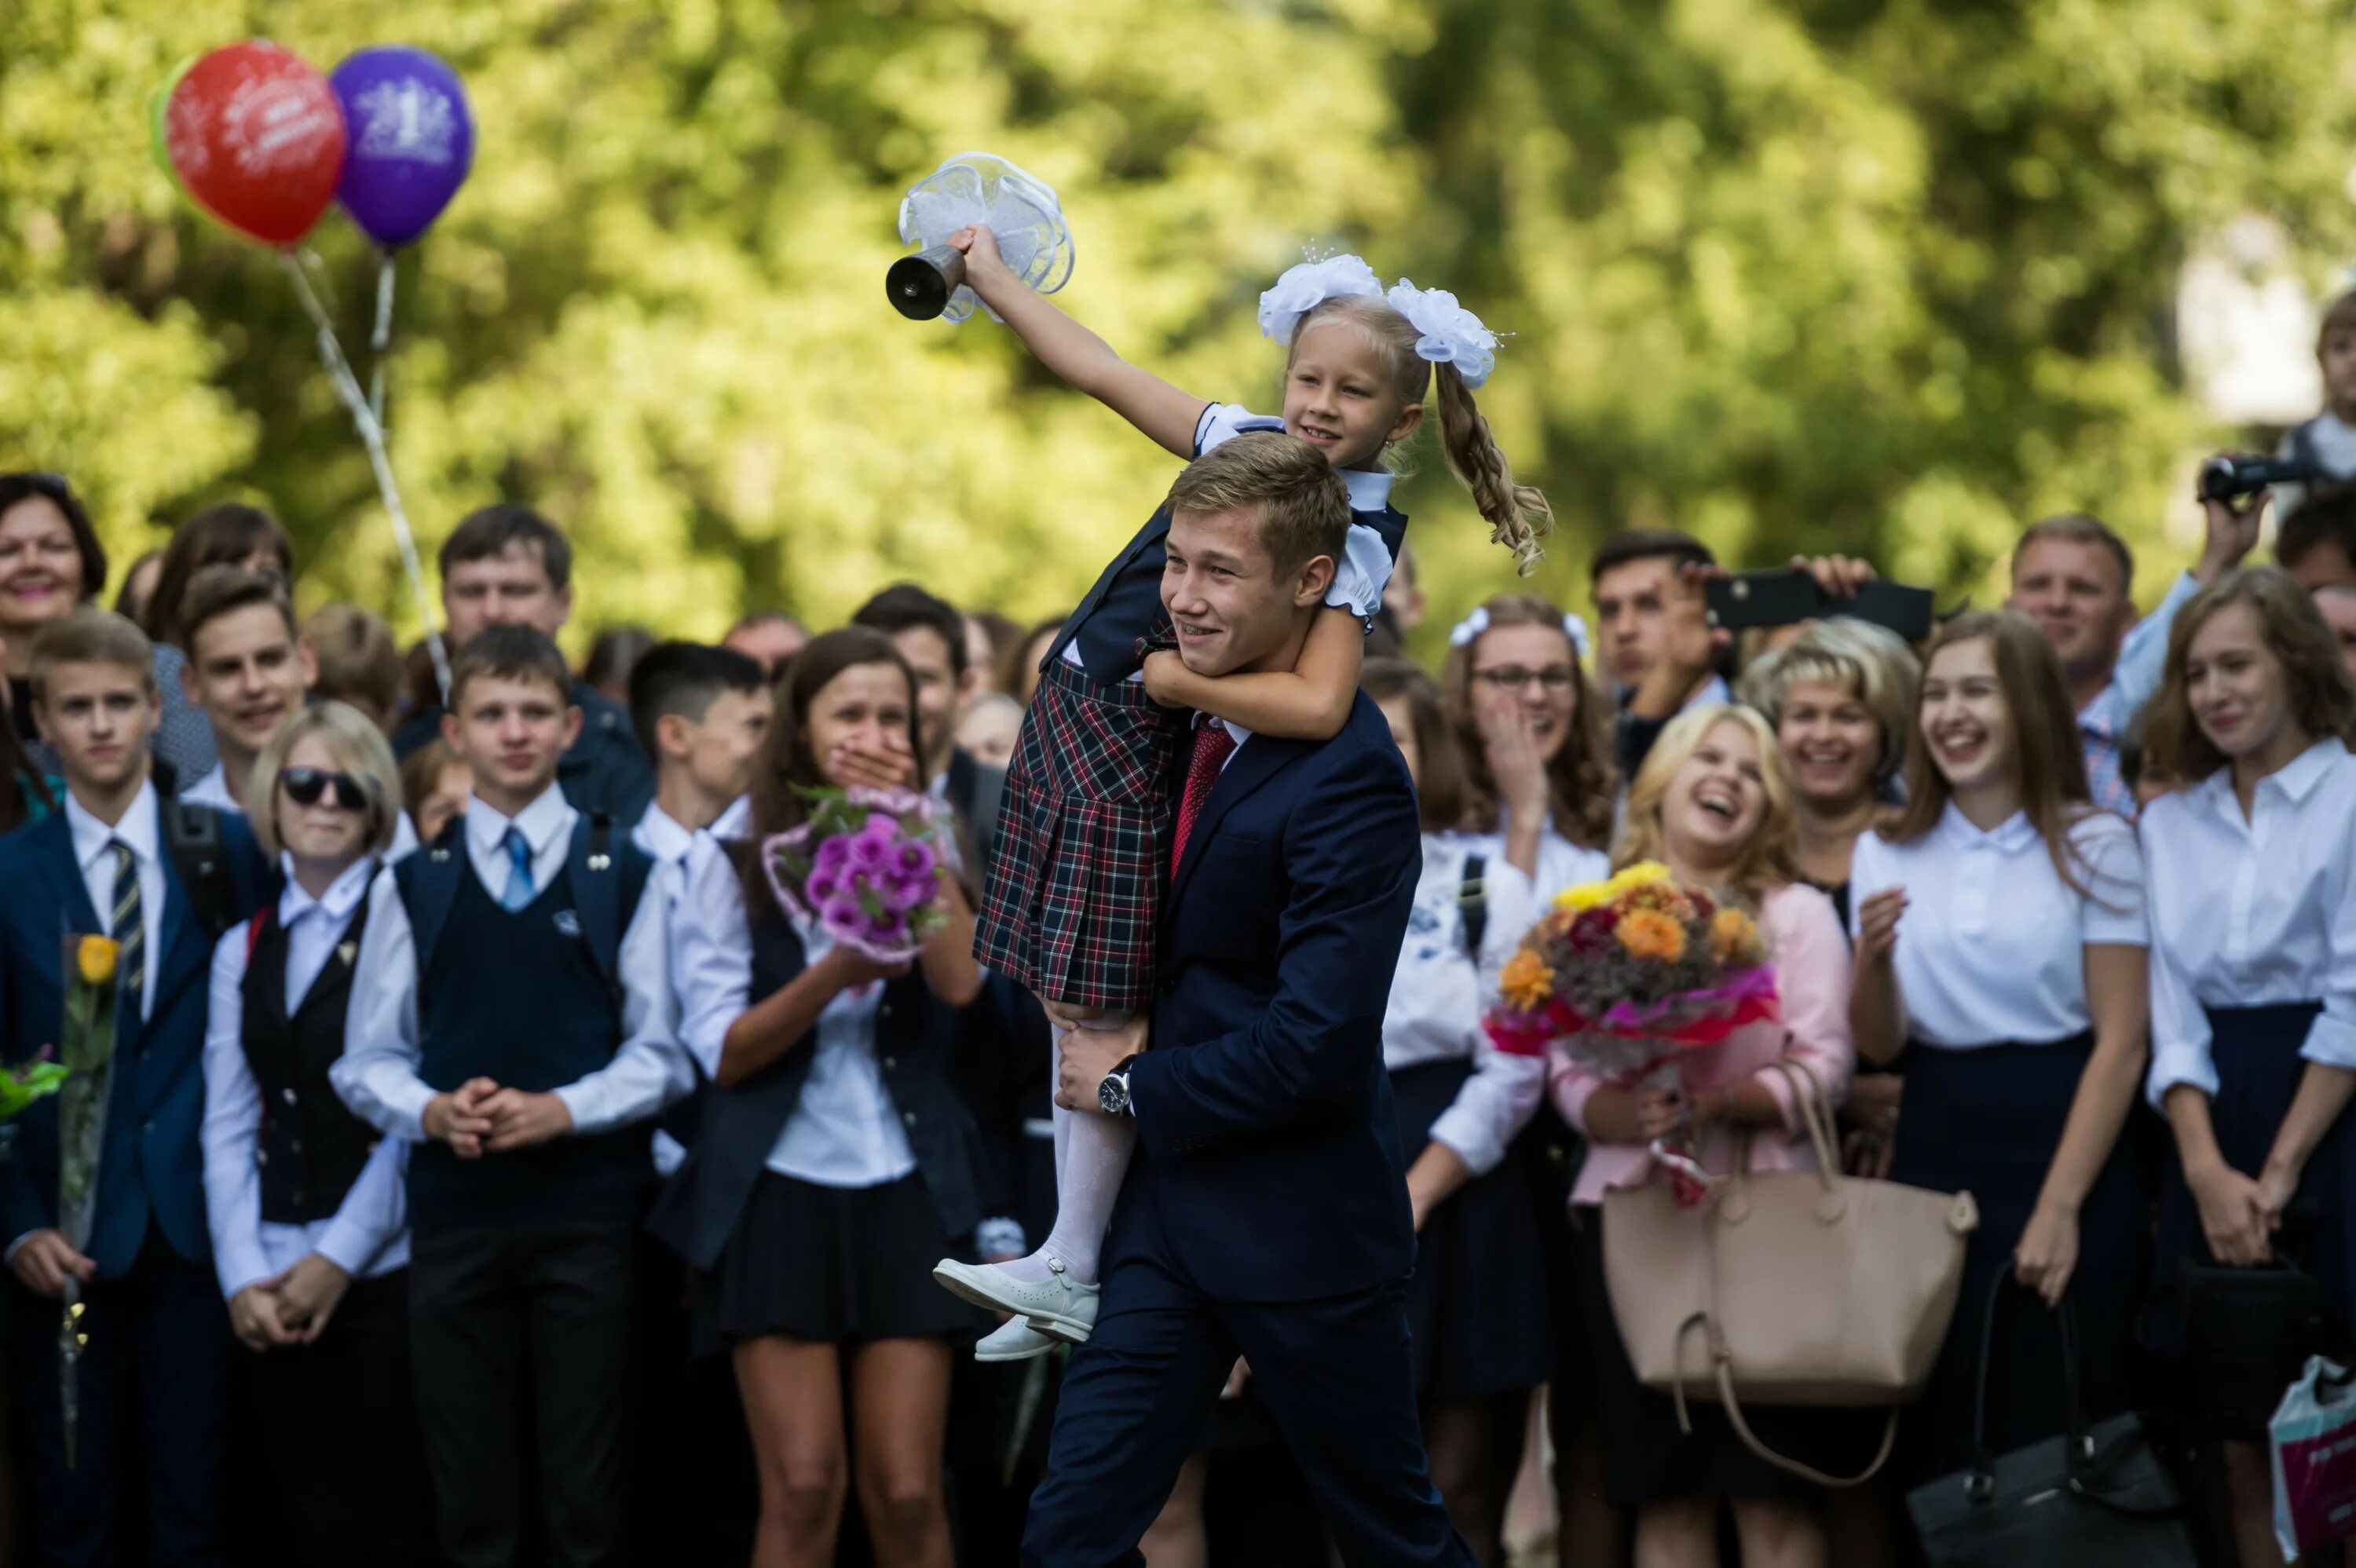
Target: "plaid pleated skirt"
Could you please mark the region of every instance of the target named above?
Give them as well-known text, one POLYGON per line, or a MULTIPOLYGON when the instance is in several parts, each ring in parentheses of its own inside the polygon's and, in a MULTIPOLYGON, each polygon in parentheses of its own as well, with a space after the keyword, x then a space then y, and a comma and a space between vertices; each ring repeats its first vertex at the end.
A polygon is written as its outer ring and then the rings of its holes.
POLYGON ((1048 999, 1074 1007, 1136 1010, 1151 995, 1155 930, 1174 831, 1177 757, 1189 714, 1153 703, 1141 683, 1103 684, 1059 658, 1044 667, 1005 782, 996 844, 977 926, 976 958, 1048 999))

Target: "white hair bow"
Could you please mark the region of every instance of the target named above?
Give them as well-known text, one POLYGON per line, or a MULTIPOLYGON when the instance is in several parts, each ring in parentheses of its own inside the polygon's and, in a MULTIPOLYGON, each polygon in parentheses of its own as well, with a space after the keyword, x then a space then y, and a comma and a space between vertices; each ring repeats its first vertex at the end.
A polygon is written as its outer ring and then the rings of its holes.
POLYGON ((1449 640, 1451 647, 1462 648, 1467 646, 1490 628, 1490 614, 1485 605, 1477 605, 1451 629, 1449 640))
POLYGON ((1328 299, 1357 295, 1380 296, 1383 291, 1380 280, 1368 264, 1355 254, 1344 253, 1304 261, 1290 268, 1258 299, 1258 320, 1265 336, 1289 345, 1300 317, 1328 299))
POLYGON ((1442 290, 1420 290, 1404 278, 1386 293, 1387 301, 1419 331, 1416 353, 1430 363, 1453 365, 1466 388, 1476 389, 1487 379, 1494 367, 1498 336, 1460 304, 1454 293, 1442 290))
POLYGON ((1562 623, 1562 630, 1570 642, 1580 659, 1584 660, 1588 656, 1590 644, 1588 628, 1582 618, 1575 613, 1565 613, 1562 623))

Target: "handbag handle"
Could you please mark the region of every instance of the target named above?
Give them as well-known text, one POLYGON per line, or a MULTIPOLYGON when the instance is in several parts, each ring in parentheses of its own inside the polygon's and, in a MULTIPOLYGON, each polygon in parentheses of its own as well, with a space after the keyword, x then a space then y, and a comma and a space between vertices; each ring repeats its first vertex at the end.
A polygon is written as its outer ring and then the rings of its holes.
POLYGON ((1698 1326, 1707 1333, 1720 1399, 1730 1423, 1740 1441, 1761 1460, 1819 1487, 1844 1490, 1866 1484, 1880 1472, 1892 1454, 1901 1410, 1893 1404, 1888 1412, 1884 1432, 1876 1455, 1862 1471, 1850 1477, 1837 1477, 1776 1452, 1755 1435, 1743 1414, 1732 1377, 1731 1357, 1709 1314, 1695 1313, 1680 1326, 1678 1336, 1677 1374, 1671 1392, 1681 1433, 1690 1435, 1692 1429, 1684 1387, 1682 1346, 1686 1336, 1698 1326))
MULTIPOLYGON (((1983 1314, 1979 1373, 1974 1405, 1974 1468, 1965 1489, 1973 1500, 1985 1502, 1994 1496, 1995 1458, 1989 1434, 1989 1389, 1998 1351, 2010 1355, 2011 1329, 2002 1309, 2009 1290, 2024 1289, 2008 1267, 1993 1282, 1983 1314)), ((2088 1451, 2081 1395, 2074 1303, 2066 1292, 2057 1309, 2061 1337, 2067 1443, 2065 1468, 2074 1491, 2088 1451)))
MULTIPOLYGON (((1807 1063, 1786 1057, 1777 1057, 1765 1065, 1784 1079, 1799 1110, 1803 1125, 1818 1153, 1818 1179, 1827 1194, 1837 1193, 1838 1163, 1836 1157, 1829 1098, 1820 1080, 1807 1063)), ((1739 1130, 1732 1173, 1738 1179, 1749 1174, 1756 1128, 1747 1125, 1739 1130)))

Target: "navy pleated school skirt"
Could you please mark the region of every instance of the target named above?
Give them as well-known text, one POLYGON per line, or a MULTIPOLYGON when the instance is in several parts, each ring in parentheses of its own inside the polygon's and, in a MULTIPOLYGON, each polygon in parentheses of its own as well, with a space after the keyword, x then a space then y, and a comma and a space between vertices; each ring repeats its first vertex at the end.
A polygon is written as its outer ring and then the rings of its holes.
MULTIPOLYGON (((2254 1179, 2261 1174, 2308 1065, 2299 1053, 2322 1004, 2309 1001, 2261 1007, 2205 1009, 2212 1032, 2211 1055, 2220 1084, 2211 1104, 2211 1119, 2221 1154, 2229 1167, 2254 1179)), ((2356 1318, 2356 1152, 2345 1114, 2323 1137, 2309 1159, 2278 1239, 2280 1252, 2320 1281, 2337 1313, 2335 1342, 2356 1318)), ((2158 1243, 2158 1279, 2172 1279, 2179 1259, 2213 1265, 2193 1197, 2185 1182, 2180 1162, 2171 1147, 2161 1195, 2158 1243)))
MULTIPOLYGON (((2014 1253, 2043 1186, 2094 1046, 2092 1032, 2051 1044, 2001 1044, 1958 1051, 1915 1041, 1908 1047, 1906 1084, 1890 1177, 1895 1181, 1939 1191, 1973 1193, 1980 1221, 1971 1237, 1954 1317, 1924 1396, 1905 1420, 1899 1462, 1901 1486, 1961 1470, 1972 1457, 1975 1395, 1981 1377, 1980 1337, 1989 1294, 2011 1275, 2014 1253)), ((2135 1317, 2147 1275, 2147 1200, 2136 1139, 2124 1131, 2080 1211, 2078 1255, 2069 1289, 2078 1331, 2083 1409, 2091 1419, 2126 1410, 2133 1401, 2135 1317)), ((2057 1316, 2029 1291, 2008 1285, 2008 1351, 1990 1390, 1991 1440, 1999 1453, 2061 1433, 2067 1427, 2057 1316)))
MULTIPOLYGON (((1509 1161, 1471 1180, 1425 1218, 1407 1299, 1417 1392, 1420 1399, 1451 1400, 1530 1388, 1550 1378, 1554 1362, 1544 1241, 1521 1174, 1509 1161)), ((1402 1150, 1409 1166, 1431 1142, 1430 1128, 1472 1073, 1469 1061, 1425 1062, 1389 1074, 1402 1150)))

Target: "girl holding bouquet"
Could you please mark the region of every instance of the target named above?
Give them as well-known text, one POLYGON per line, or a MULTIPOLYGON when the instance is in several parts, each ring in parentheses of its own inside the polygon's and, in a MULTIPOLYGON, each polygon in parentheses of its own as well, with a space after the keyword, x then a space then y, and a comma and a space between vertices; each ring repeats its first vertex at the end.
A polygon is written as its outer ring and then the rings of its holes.
POLYGON ((1991 1293, 2010 1275, 2008 1381, 1989 1390, 1989 1440, 1999 1454, 2064 1430, 2061 1348, 2054 1310, 2068 1297, 2075 1320, 2085 1415, 2096 1420, 2127 1406, 2133 1317, 2145 1274, 2146 1198, 2124 1126, 2146 1063, 2147 975, 2142 857, 2130 825, 2092 806, 2073 705, 2051 642, 2029 619, 2012 613, 1961 614, 1943 626, 1925 660, 1902 816, 1857 845, 1851 871, 1858 983, 1851 1013, 1861 1053, 1884 1063, 1907 1046, 1907 1095, 1890 1178, 1907 1185, 1974 1195, 1978 1210, 1953 1324, 1922 1401, 1908 1413, 1898 1483, 1947 1474, 1970 1462, 1982 1326, 1991 1293))
MULTIPOLYGON (((840 917, 779 900, 761 852, 737 852, 707 837, 690 854, 676 938, 681 1037, 714 1084, 693 1149, 657 1201, 649 1227, 701 1272, 694 1319, 699 1344, 731 1352, 756 1457, 761 1503, 755 1568, 832 1563, 847 1476, 855 1484, 881 1568, 948 1568, 951 1548, 943 1498, 942 1457, 954 1339, 981 1327, 978 1315, 933 1288, 927 1275, 943 1251, 965 1253, 983 1216, 979 1133, 949 1079, 954 1013, 980 991, 966 900, 945 866, 937 869, 939 923, 911 962, 880 963, 843 937, 840 917)), ((793 662, 755 771, 750 847, 800 826, 813 812, 809 791, 861 787, 908 791, 916 786, 915 680, 888 637, 852 627, 818 637, 793 662)))
MULTIPOLYGON (((1542 495, 1515 482, 1472 398, 1494 365, 1496 337, 1449 294, 1400 282, 1387 291, 1363 260, 1341 255, 1292 267, 1260 299, 1260 326, 1287 350, 1280 419, 1196 397, 1128 362, 1011 272, 988 229, 970 229, 951 241, 967 253, 967 284, 1054 373, 1104 402, 1166 451, 1190 460, 1243 432, 1283 430, 1325 455, 1347 483, 1355 519, 1325 605, 1294 670, 1195 677, 1172 652, 1148 653, 1166 618, 1160 597, 1170 513, 1162 507, 1103 572, 1047 654, 1005 785, 1000 833, 979 928, 980 959, 1035 992, 1059 1028, 1119 1027, 1152 996, 1153 937, 1173 838, 1177 759, 1195 709, 1256 733, 1323 741, 1339 732, 1355 700, 1363 642, 1402 543, 1407 518, 1390 505, 1386 452, 1419 429, 1434 389, 1448 464, 1465 481, 1492 532, 1526 571, 1551 515, 1542 495)), ((982 1268, 944 1260, 941 1283, 968 1299, 1017 1314, 979 1353, 989 1359, 1015 1359, 1087 1339, 1095 1317, 1100 1243, 1134 1143, 1127 1120, 1055 1110, 1059 1210, 1055 1229, 1032 1256, 982 1268)))
MULTIPOLYGON (((1715 1404, 1691 1404, 1692 1434, 1681 1433, 1670 1396, 1644 1388, 1628 1359, 1603 1276, 1600 1204, 1607 1189, 1663 1179, 1650 1148, 1655 1140, 1684 1136, 1711 1174, 1730 1170, 1738 1128, 1752 1131, 1752 1169, 1813 1169, 1816 1157, 1786 1076, 1768 1064, 1784 1059, 1802 1064, 1837 1103, 1855 1063, 1846 1008, 1851 983, 1847 944, 1826 896, 1799 880, 1794 860, 1794 809, 1788 773, 1772 729, 1751 709, 1714 705, 1681 713, 1655 742, 1631 788, 1615 865, 1663 864, 1676 887, 1706 893, 1719 907, 1752 915, 1771 958, 1782 1015, 1739 1025, 1719 1043, 1678 1051, 1676 1088, 1624 1088, 1585 1069, 1573 1041, 1557 1040, 1550 1077, 1563 1116, 1590 1140, 1571 1196, 1579 1223, 1589 1348, 1600 1386, 1607 1493, 1615 1504, 1636 1511, 1637 1561, 1661 1568, 1714 1568, 1717 1499, 1730 1501, 1746 1568, 1813 1568, 1826 1562, 1814 1488, 1752 1455, 1715 1404)), ((1745 1407, 1751 1426, 1767 1446, 1825 1469, 1853 1468, 1871 1453, 1873 1413, 1745 1407)), ((1526 1008, 1532 997, 1515 994, 1526 975, 1508 970, 1505 1000, 1526 1008)), ((1665 921, 1660 939, 1683 928, 1665 921)))

